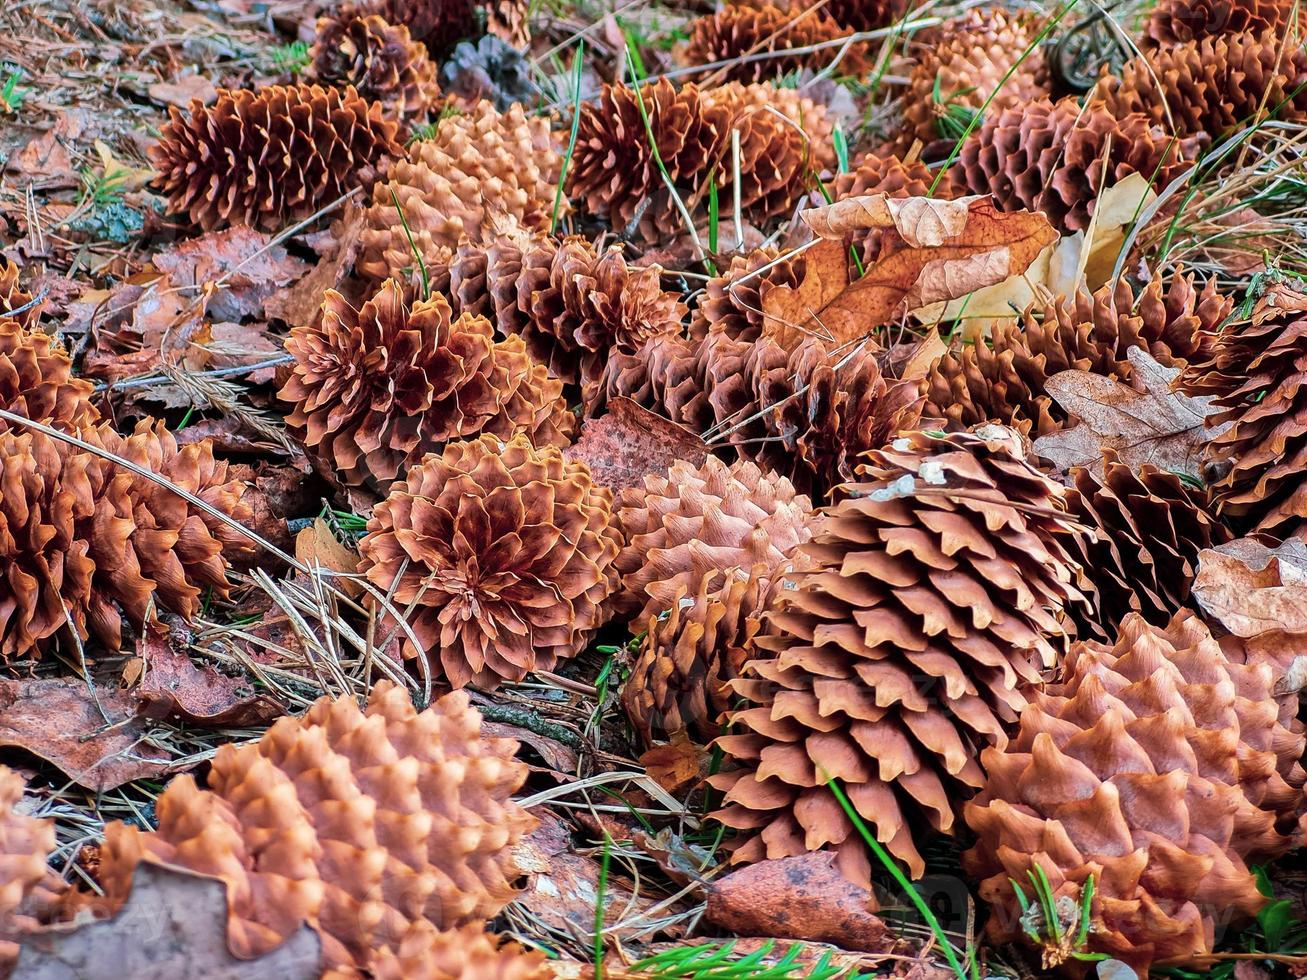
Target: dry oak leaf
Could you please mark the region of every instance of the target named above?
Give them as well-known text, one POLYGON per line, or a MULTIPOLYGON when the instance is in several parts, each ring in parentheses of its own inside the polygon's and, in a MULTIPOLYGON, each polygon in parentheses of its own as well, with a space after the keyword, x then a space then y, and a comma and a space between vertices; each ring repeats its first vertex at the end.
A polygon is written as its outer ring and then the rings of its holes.
POLYGON ((610 399, 605 415, 584 421, 580 439, 563 453, 569 462, 585 462, 589 467, 596 484, 607 487, 616 494, 623 489, 638 487, 643 489, 645 475, 665 473, 673 461, 684 460, 694 467, 702 465, 709 453, 703 439, 689 430, 658 415, 627 397, 620 396, 610 399))
POLYGON ((1250 638, 1269 631, 1307 632, 1307 544, 1293 537, 1272 548, 1253 538, 1243 538, 1199 552, 1198 570, 1192 588, 1192 594, 1206 615, 1237 636, 1250 638))
POLYGON ((1146 463, 1163 470, 1194 478, 1201 476, 1203 445, 1225 430, 1229 424, 1205 429, 1204 420, 1213 413, 1212 396, 1192 397, 1170 390, 1180 369, 1163 367, 1143 348, 1132 348, 1127 355, 1132 368, 1132 383, 1124 383, 1093 372, 1078 370, 1062 371, 1047 379, 1045 390, 1078 424, 1036 439, 1033 449, 1064 473, 1079 465, 1101 472, 1103 449, 1114 449, 1121 461, 1136 469, 1146 463))

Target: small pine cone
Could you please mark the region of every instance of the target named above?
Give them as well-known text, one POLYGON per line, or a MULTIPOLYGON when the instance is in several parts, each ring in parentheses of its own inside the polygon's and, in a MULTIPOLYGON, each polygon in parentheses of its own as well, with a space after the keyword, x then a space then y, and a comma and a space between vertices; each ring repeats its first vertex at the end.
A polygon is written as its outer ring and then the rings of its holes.
POLYGON ((459 41, 476 36, 478 3, 474 0, 366 0, 364 6, 368 12, 377 14, 390 23, 404 25, 414 40, 424 42, 433 54, 441 57, 459 41))
MULTIPOLYGON (((27 329, 19 320, 0 318, 0 408, 64 431, 75 431, 99 422, 99 413, 92 403, 94 386, 84 379, 73 376, 71 358, 60 343, 38 329, 27 329)), ((9 423, 0 420, 0 429, 9 429, 9 423)))
MULTIPOLYGON (((999 910, 989 920, 997 939, 1018 938, 1022 916, 1012 884, 1037 866, 1046 873, 1055 898, 1078 909, 1085 881, 1095 878, 1087 949, 1120 958, 1143 975, 1155 960, 1197 958, 1213 949, 1213 911, 1249 917, 1266 904, 1245 861, 1277 854, 1291 845, 1301 804, 1302 772, 1296 762, 1305 744, 1300 729, 1282 726, 1270 667, 1230 664, 1201 621, 1186 611, 1165 627, 1150 626, 1138 615, 1126 616, 1114 647, 1093 643, 1076 644, 1062 669, 1063 683, 1035 696, 1021 714, 1019 733, 1008 746, 986 749, 981 758, 988 777, 982 793, 965 807, 965 819, 980 841, 963 859, 970 874, 984 879, 979 894, 999 910)), ((1067 950, 1046 949, 1045 967, 1058 966, 1067 950)))
POLYGON ((465 240, 480 244, 492 240, 500 232, 518 228, 543 230, 549 226, 562 161, 553 143, 547 119, 528 116, 522 106, 515 105, 501 115, 489 101, 481 101, 472 113, 441 119, 433 138, 413 143, 407 157, 393 164, 387 181, 376 186, 366 215, 358 272, 379 281, 389 278, 420 284, 420 269, 413 250, 421 256, 430 276, 450 263, 454 250, 465 240), (400 222, 395 200, 403 211, 404 222, 400 222))
POLYGON ((387 116, 405 125, 423 118, 438 104, 440 94, 436 79, 436 64, 429 58, 425 46, 412 40, 406 27, 392 24, 378 16, 343 11, 334 16, 319 18, 316 27, 316 41, 310 53, 313 77, 324 84, 340 87, 353 86, 361 98, 379 102, 387 116))
POLYGON ((1148 20, 1145 36, 1139 43, 1146 50, 1172 48, 1209 37, 1226 34, 1259 33, 1277 29, 1282 32, 1289 25, 1294 5, 1291 0, 1163 0, 1154 7, 1148 20))
POLYGON ((929 40, 922 44, 903 96, 903 125, 898 142, 905 150, 918 138, 928 147, 947 138, 949 150, 956 135, 938 128, 940 116, 950 107, 976 112, 994 94, 987 112, 996 112, 1005 105, 1020 105, 1048 95, 1049 86, 1048 69, 1040 48, 1028 51, 1039 31, 1039 25, 1029 17, 1014 16, 1002 7, 973 8, 960 18, 929 34, 929 40))
POLYGON ((1104 186, 1111 186, 1133 173, 1139 173, 1158 187, 1165 186, 1177 167, 1194 157, 1200 142, 1195 138, 1180 140, 1172 137, 1147 114, 1118 111, 1098 100, 1083 109, 1074 97, 1054 102, 1044 99, 991 112, 964 144, 953 170, 954 181, 974 194, 993 194, 1002 209, 1042 211, 1061 232, 1070 233, 1088 228, 1091 208, 1104 186))
POLYGON ((35 325, 40 311, 38 306, 30 306, 34 297, 20 287, 20 267, 8 259, 0 258, 0 316, 17 321, 21 326, 31 327, 35 325), (21 308, 24 311, 12 316, 13 311, 21 308))
POLYGON ((286 420, 348 485, 388 487, 411 463, 451 441, 491 433, 507 440, 521 433, 538 445, 567 445, 574 421, 561 397, 562 386, 529 358, 520 337, 496 344, 489 320, 468 314, 455 318, 447 301, 439 294, 408 307, 399 283, 389 280, 357 311, 335 290, 327 290, 320 319, 315 325, 293 328, 285 348, 296 359, 279 397, 294 406, 286 420))
POLYGON ((522 436, 505 443, 490 435, 478 440, 448 444, 442 455, 430 454, 376 506, 361 544, 362 570, 384 593, 393 588, 393 607, 402 610, 413 604, 408 623, 421 649, 402 633, 406 658, 427 657, 437 676, 452 686, 492 687, 504 680, 520 680, 531 670, 552 670, 559 661, 581 652, 605 618, 605 604, 619 583, 615 564, 621 537, 612 522, 611 491, 593 484, 586 465, 565 461, 556 447, 534 448, 522 436))
POLYGON ((1231 311, 1232 301, 1218 293, 1212 280, 1198 291, 1191 277, 1175 277, 1166 288, 1153 279, 1137 297, 1124 279, 1102 287, 1091 296, 1079 291, 1074 300, 1029 307, 1020 323, 996 327, 988 341, 953 349, 932 366, 925 380, 927 396, 925 416, 944 419, 957 430, 992 421, 1015 427, 1033 437, 1061 430, 1067 415, 1044 391, 1049 376, 1068 369, 1086 370, 1124 380, 1130 378, 1129 348, 1143 347, 1164 366, 1179 366, 1209 357, 1215 347, 1212 332, 1231 311))
POLYGON ((615 563, 625 592, 618 602, 625 610, 637 610, 631 620, 642 628, 649 618, 670 609, 684 596, 701 587, 706 573, 765 566, 764 577, 774 577, 792 551, 810 538, 811 501, 782 476, 764 472, 750 462, 725 463, 711 454, 698 469, 684 461, 674 461, 665 477, 646 475, 643 488, 623 490, 618 517, 626 543, 615 563))
POLYGON ((370 186, 386 158, 402 157, 404 148, 396 141, 397 123, 383 118, 380 104, 362 99, 352 87, 341 90, 313 85, 268 86, 257 91, 222 89, 212 107, 193 99, 188 116, 173 107, 158 143, 150 149, 151 162, 158 173, 155 186, 168 198, 171 211, 184 214, 206 231, 229 223, 276 230, 305 217, 356 186, 370 186))
POLYGON ((526 767, 513 759, 517 742, 482 736, 480 717, 463 692, 447 694, 419 714, 404 689, 380 680, 362 711, 351 697, 319 699, 303 717, 278 720, 257 742, 220 747, 201 790, 189 774, 172 780, 157 802, 158 829, 150 833, 116 822, 107 828, 101 876, 110 900, 121 901, 128 893, 134 868, 142 862, 176 865, 224 880, 229 896, 228 942, 235 956, 254 959, 274 948, 307 921, 322 938, 325 966, 365 966, 376 949, 401 944, 418 922, 447 930, 493 917, 511 900, 518 871, 510 851, 536 821, 510 799, 525 779, 526 767))
POLYGON ((483 5, 486 17, 486 25, 488 33, 495 35, 516 49, 525 50, 530 45, 530 37, 528 19, 530 4, 529 0, 488 0, 483 5))
POLYGON ((835 71, 838 75, 859 76, 870 68, 868 46, 864 43, 833 45, 813 52, 749 60, 746 56, 824 44, 848 36, 852 31, 836 22, 825 10, 800 9, 784 10, 769 4, 756 6, 730 5, 712 14, 697 18, 689 26, 690 38, 683 53, 685 63, 697 65, 721 62, 735 62, 719 70, 725 79, 738 82, 759 82, 806 70, 824 70, 843 52, 835 71))
POLYGON ((1199 551, 1230 541, 1232 534, 1207 511, 1204 492, 1189 487, 1179 475, 1145 464, 1137 470, 1119 460, 1114 451, 1106 450, 1101 475, 1097 468, 1076 468, 1070 475, 1076 491, 1071 497, 1071 510, 1091 533, 1082 538, 1081 564, 1093 572, 1098 595, 1096 615, 1089 621, 1082 621, 1081 635, 1113 636, 1128 613, 1137 613, 1154 626, 1165 626, 1177 612, 1190 604, 1190 590, 1197 571, 1199 551))
POLYGON ((23 800, 25 785, 23 778, 11 769, 0 765, 0 970, 6 974, 13 966, 18 950, 12 940, 34 924, 26 914, 28 904, 43 888, 58 887, 59 880, 47 863, 56 848, 55 826, 53 820, 36 818, 18 809, 23 800))
MULTIPOLYGON (((501 944, 479 924, 474 923, 455 930, 440 930, 426 920, 413 923, 394 943, 376 950, 368 964, 368 974, 375 980, 550 980, 555 976, 543 954, 535 950, 527 950, 513 942, 501 944)), ((341 974, 341 980, 354 980, 355 974, 341 974)))
POLYGON ((1096 91, 1109 111, 1119 116, 1138 113, 1186 138, 1201 133, 1213 137, 1248 125, 1261 113, 1286 123, 1300 123, 1307 119, 1307 55, 1298 44, 1283 45, 1283 32, 1272 31, 1201 38, 1184 44, 1165 46, 1126 64, 1119 77, 1103 78, 1096 91))
POLYGON ((864 482, 848 488, 848 497, 825 509, 818 532, 793 558, 800 570, 787 577, 755 645, 776 658, 756 656, 730 686, 749 706, 731 715, 734 733, 717 742, 735 766, 710 781, 725 794, 718 821, 747 832, 732 856, 735 862, 787 857, 829 847, 845 875, 866 885, 870 870, 864 844, 825 783, 835 776, 880 841, 918 877, 926 870, 917 846, 929 827, 950 833, 962 801, 985 782, 976 757, 985 744, 1003 744, 1031 689, 1041 684, 1040 668, 1054 664, 1069 609, 1083 602, 1080 570, 1064 542, 1075 533, 1066 512, 1068 491, 1029 465, 1016 432, 989 426, 974 433, 937 436, 917 431, 868 456, 864 482))

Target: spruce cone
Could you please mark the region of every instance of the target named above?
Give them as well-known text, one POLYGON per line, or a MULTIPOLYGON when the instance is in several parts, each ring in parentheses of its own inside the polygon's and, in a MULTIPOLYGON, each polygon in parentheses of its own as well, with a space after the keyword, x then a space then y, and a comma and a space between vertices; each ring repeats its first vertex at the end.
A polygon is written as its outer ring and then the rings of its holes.
MULTIPOLYGON (((1126 617, 1115 646, 1077 643, 1063 668, 1064 683, 1037 696, 1021 714, 1019 733, 1007 748, 988 748, 981 758, 989 778, 981 795, 965 807, 966 820, 980 840, 964 862, 972 874, 985 877, 980 894, 1002 911, 990 918, 990 929, 1010 939, 1019 931, 1020 912, 1011 881, 1028 882, 1027 871, 1042 866, 1057 898, 1078 907, 1082 885, 1095 877, 1088 948, 1119 958, 1143 974, 1153 960, 1195 958, 1213 949, 1214 910, 1250 917, 1266 902, 1245 862, 1288 849, 1301 805, 1301 728, 1273 697, 1271 668, 1230 664, 1199 619, 1182 612, 1166 627, 1150 626, 1137 614, 1126 617)), ((1048 950, 1045 967, 1059 965, 1059 950, 1048 950)))
POLYGON ((593 484, 585 464, 566 462, 556 447, 534 449, 523 436, 504 443, 489 435, 478 440, 449 444, 441 455, 429 455, 376 506, 361 544, 362 570, 384 593, 394 585, 393 604, 402 610, 414 604, 408 623, 423 648, 416 650, 403 632, 405 657, 427 656, 439 676, 452 686, 492 687, 505 679, 520 680, 532 669, 552 670, 559 661, 579 653, 605 618, 604 605, 619 582, 615 563, 621 538, 612 524, 611 492, 593 484))
MULTIPOLYGON (((73 376, 71 358, 59 343, 38 329, 26 329, 19 320, 0 318, 0 408, 65 431, 74 431, 95 424, 100 414, 91 401, 95 387, 90 382, 73 376)), ((9 429, 9 423, 0 420, 0 429, 9 429)))
POLYGON ((927 395, 926 416, 945 419, 957 429, 994 421, 1015 427, 1033 437, 1056 431, 1064 426, 1067 416, 1044 391, 1049 376, 1067 369, 1087 370, 1123 380, 1130 376, 1129 348, 1143 347, 1164 366, 1183 366, 1187 361, 1210 358, 1215 345, 1211 333, 1231 311, 1232 301, 1218 294, 1211 280, 1199 292, 1191 277, 1177 277, 1165 288, 1155 279, 1136 297, 1124 279, 1100 288, 1091 298, 1080 291, 1074 299, 1027 309, 1021 323, 995 327, 988 344, 981 342, 952 350, 933 365, 925 381, 927 395))
POLYGON ((401 944, 418 922, 445 930, 494 917, 513 896, 512 880, 518 873, 510 852, 535 820, 510 800, 525 778, 526 767, 514 760, 515 741, 482 736, 480 717, 463 693, 448 694, 418 714, 405 690, 382 680, 374 686, 365 711, 351 698, 320 698, 303 717, 278 720, 257 742, 220 747, 202 790, 189 774, 174 778, 157 802, 158 830, 148 833, 117 822, 108 826, 102 866, 107 895, 118 902, 127 894, 134 869, 141 861, 177 865, 222 879, 228 887, 228 940, 234 955, 250 959, 270 951, 306 920, 319 932, 329 967, 364 966, 376 948, 401 944))
POLYGON ((351 88, 340 90, 313 85, 268 86, 257 91, 221 90, 215 104, 206 108, 199 100, 192 101, 188 117, 173 107, 158 144, 150 149, 151 162, 157 171, 156 188, 169 199, 170 210, 183 214, 206 231, 228 223, 280 230, 284 225, 306 217, 353 187, 372 183, 385 157, 402 157, 403 147, 396 141, 397 123, 383 118, 380 104, 364 100, 351 88))
POLYGON ((697 18, 690 26, 690 39, 684 51, 684 62, 696 65, 727 61, 735 62, 719 70, 725 79, 740 82, 764 81, 807 69, 818 71, 826 69, 843 50, 836 72, 840 75, 857 76, 866 72, 870 65, 866 43, 835 45, 814 52, 751 60, 744 59, 748 55, 819 45, 848 36, 852 32, 838 23, 824 10, 797 9, 785 11, 766 3, 759 6, 727 6, 713 14, 697 18))
POLYGON ((624 589, 621 606, 638 610, 632 621, 641 625, 701 587, 706 574, 737 569, 748 571, 761 563, 764 577, 775 577, 792 551, 811 537, 811 503, 784 478, 744 461, 728 465, 710 454, 698 469, 683 461, 673 462, 666 477, 645 476, 645 487, 623 490, 618 517, 626 543, 615 563, 624 589))
POLYGON ((1283 30, 1289 24, 1293 3, 1289 0, 1163 0, 1153 8, 1147 23, 1145 38, 1139 43, 1147 49, 1170 48, 1220 34, 1260 33, 1271 30, 1283 30))
MULTIPOLYGON (((496 937, 486 933, 483 926, 473 923, 456 930, 441 931, 423 919, 412 924, 395 943, 376 950, 368 964, 368 973, 375 980, 550 980, 554 974, 543 954, 511 942, 499 945, 496 937)), ((340 980, 353 980, 354 975, 342 973, 340 980)))
POLYGON ((52 820, 38 819, 18 810, 24 794, 25 784, 20 774, 0 765, 0 970, 7 975, 17 954, 17 947, 11 940, 31 924, 26 914, 29 901, 43 889, 59 881, 46 863, 56 847, 55 826, 52 820))
POLYGON ((993 194, 1002 209, 1043 211, 1056 228, 1066 233, 1084 230, 1090 222, 1090 208, 1103 187, 1111 186, 1132 173, 1139 173, 1158 187, 1164 186, 1180 164, 1194 157, 1198 146, 1196 139, 1177 140, 1147 115, 1096 101, 1083 110, 1074 97, 1054 102, 1043 99, 989 113, 963 147, 953 173, 955 181, 974 194, 993 194))
POLYGON ((379 102, 387 116, 405 124, 422 119, 438 104, 440 92, 436 82, 436 65, 430 59, 424 46, 410 38, 407 27, 390 23, 378 16, 344 12, 320 19, 316 26, 316 40, 311 52, 313 77, 326 85, 353 86, 361 98, 379 102))
POLYGON ((1119 116, 1137 113, 1185 137, 1203 133, 1215 138, 1229 130, 1249 125, 1259 113, 1290 123, 1307 121, 1307 53, 1293 43, 1282 46, 1282 32, 1269 31, 1209 37, 1179 45, 1164 46, 1127 64, 1119 77, 1104 77, 1096 90, 1109 111, 1119 116))
POLYGON ((420 275, 415 248, 433 277, 449 264, 454 250, 464 239, 478 244, 490 241, 500 232, 519 228, 544 230, 549 224, 562 161, 553 145, 547 119, 527 116, 520 104, 501 114, 486 100, 468 114, 441 119, 434 138, 413 144, 407 157, 393 165, 387 182, 377 185, 367 214, 357 271, 379 281, 391 277, 418 284, 420 275), (403 210, 407 230, 397 214, 396 199, 403 210))
POLYGON ((0 317, 11 319, 26 327, 34 327, 39 315, 39 307, 28 307, 34 297, 20 287, 20 268, 8 259, 0 258, 0 317), (21 313, 11 315, 13 310, 25 308, 21 313))
POLYGON ((985 783, 976 756, 984 744, 1003 744, 1041 670, 1055 661, 1067 610, 1083 602, 1080 569, 1062 541, 1072 535, 1066 490, 1030 466, 1015 431, 988 426, 975 434, 911 434, 868 456, 864 482, 848 488, 848 497, 825 509, 820 530, 793 558, 799 567, 780 591, 757 645, 776 659, 751 659, 731 688, 751 705, 730 717, 736 732, 718 743, 737 767, 710 780, 726 796, 716 818, 729 827, 750 831, 732 857, 737 862, 790 856, 830 847, 846 875, 865 884, 870 876, 865 846, 825 784, 828 776, 838 777, 853 804, 887 848, 919 877, 925 870, 917 845, 928 827, 950 832, 962 800, 985 783))
POLYGON ((443 55, 458 42, 477 35, 477 3, 473 0, 371 0, 366 5, 368 11, 379 15, 390 23, 405 25, 414 40, 424 42, 434 55, 443 55))
POLYGON ((398 282, 390 280, 357 311, 335 290, 327 290, 319 324, 293 329, 285 347, 296 359, 280 397, 294 406, 286 421, 303 432, 304 441, 352 486, 389 485, 413 462, 450 441, 490 433, 507 440, 521 433, 537 445, 567 445, 574 421, 561 397, 562 386, 528 356, 520 337, 496 343, 489 320, 466 313, 455 319, 446 300, 438 295, 408 307, 398 282))

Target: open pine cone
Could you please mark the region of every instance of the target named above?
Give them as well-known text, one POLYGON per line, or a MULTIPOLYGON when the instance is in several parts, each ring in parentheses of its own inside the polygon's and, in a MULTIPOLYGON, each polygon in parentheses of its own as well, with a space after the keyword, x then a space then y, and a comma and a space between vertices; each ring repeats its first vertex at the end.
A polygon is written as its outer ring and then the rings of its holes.
POLYGON ((1163 0, 1154 7, 1148 19, 1145 38, 1139 44, 1147 49, 1174 47, 1220 34, 1258 33, 1278 29, 1282 31, 1289 24, 1294 6, 1292 0, 1163 0))
POLYGON ((442 56, 459 41, 477 35, 477 0, 365 0, 363 7, 369 13, 375 13, 390 23, 404 25, 414 40, 424 42, 434 55, 442 56))
POLYGON ((0 258, 0 316, 16 321, 21 325, 30 327, 35 325, 39 314, 39 306, 31 306, 33 296, 20 287, 20 269, 17 264, 5 258, 0 258), (23 309, 19 314, 12 314, 13 310, 23 309))
POLYGON ((728 5, 715 13, 698 18, 690 24, 690 39, 683 52, 683 59, 687 64, 700 65, 724 61, 733 63, 720 70, 724 79, 740 82, 764 81, 807 69, 818 71, 825 69, 843 52, 835 71, 840 76, 857 76, 866 72, 870 65, 866 43, 831 45, 809 53, 750 59, 745 56, 820 45, 848 36, 852 31, 834 20, 826 11, 798 8, 784 10, 769 4, 755 5, 728 5))
POLYGON ((517 869, 510 851, 536 821, 510 799, 525 779, 526 767, 514 759, 515 741, 482 736, 481 719, 462 692, 447 694, 419 714, 405 690, 382 680, 375 685, 363 711, 351 697, 319 699, 303 717, 280 719, 256 742, 219 748, 202 790, 189 774, 173 778, 157 802, 158 829, 148 833, 118 822, 107 827, 101 878, 111 902, 127 895, 134 869, 142 861, 180 866, 225 881, 229 903, 228 942, 235 956, 252 959, 273 949, 305 921, 319 931, 328 967, 366 966, 377 948, 401 945, 416 923, 448 929, 493 918, 512 898, 517 869))
MULTIPOLYGON (((17 320, 0 317, 0 408, 24 417, 70 432, 95 424, 99 419, 99 413, 92 403, 94 387, 89 381, 73 376, 71 358, 59 343, 39 329, 28 329, 17 320)), ((0 429, 10 428, 8 423, 0 419, 0 429)))
POLYGON ((985 744, 1003 745, 1043 667, 1054 664, 1069 610, 1084 601, 1081 571, 1071 554, 1067 490, 1030 466, 1016 432, 993 425, 975 433, 941 436, 915 432, 868 456, 864 481, 847 488, 848 497, 825 509, 817 534, 795 554, 795 566, 755 642, 761 652, 730 686, 748 705, 730 717, 734 732, 718 741, 732 767, 710 781, 726 793, 717 820, 745 832, 731 858, 738 863, 832 849, 844 874, 865 884, 870 872, 865 846, 825 783, 837 777, 856 809, 893 854, 918 877, 926 870, 917 846, 929 828, 949 833, 965 797, 985 784, 976 756, 985 744))
POLYGON ((567 445, 575 421, 561 398, 562 385, 530 358, 520 337, 496 342, 489 320, 468 314, 455 318, 446 299, 438 295, 409 307, 398 283, 390 279, 357 311, 336 291, 328 289, 318 323, 293 329, 285 347, 296 358, 280 397, 294 406, 286 422, 302 432, 305 443, 351 486, 389 486, 411 463, 451 441, 489 433, 508 440, 521 433, 537 445, 567 445))
MULTIPOLYGON (((868 31, 890 26, 907 12, 909 5, 903 0, 828 0, 820 9, 838 23, 852 31, 868 31)), ((805 0, 732 0, 733 5, 757 8, 767 6, 775 6, 791 13, 809 9, 811 5, 805 0)))
POLYGON ((490 435, 478 440, 448 444, 442 455, 430 454, 376 507, 360 546, 363 573, 385 593, 394 587, 393 606, 401 611, 414 604, 407 618, 421 650, 401 631, 406 658, 426 657, 438 676, 452 686, 492 687, 504 680, 521 680, 531 669, 552 670, 559 661, 579 653, 606 618, 605 604, 619 583, 615 564, 621 538, 613 525, 611 492, 593 484, 586 465, 566 461, 555 447, 536 449, 521 435, 505 443, 490 435))
MULTIPOLYGON (((1155 960, 1195 958, 1213 949, 1215 914, 1249 917, 1266 903, 1246 862, 1280 853, 1297 840, 1303 774, 1297 763, 1305 743, 1291 707, 1273 697, 1271 668, 1230 664, 1199 619, 1182 612, 1166 627, 1150 626, 1137 614, 1126 617, 1114 647, 1091 643, 1076 644, 1062 669, 1063 683, 1040 694, 1021 713, 1019 735, 1005 748, 987 748, 981 761, 989 777, 980 796, 965 806, 966 821, 980 840, 964 861, 970 873, 984 878, 979 893, 998 909, 989 924, 998 939, 1017 938, 1021 911, 1011 882, 1029 882, 1027 872, 1041 866, 1056 898, 1078 909, 1086 880, 1094 878, 1088 950, 1108 953, 1144 973, 1155 960)), ((1046 949, 1045 968, 1058 967, 1067 950, 1046 949)))
POLYGON ((170 117, 149 157, 158 174, 155 187, 168 198, 171 211, 185 214, 205 231, 229 223, 277 230, 308 215, 356 186, 370 186, 386 158, 403 156, 403 147, 396 141, 397 123, 384 118, 380 104, 363 99, 352 87, 341 90, 314 85, 267 86, 258 90, 222 90, 212 107, 193 99, 188 115, 170 107, 170 117))
MULTIPOLYGON (((455 930, 440 930, 423 919, 412 924, 396 942, 377 949, 368 964, 368 974, 375 980, 550 980, 554 975, 544 955, 537 950, 527 950, 513 941, 499 945, 497 938, 487 933, 481 925, 473 923, 455 930)), ((356 973, 342 971, 338 977, 327 976, 322 980, 354 980, 356 973)))
POLYGON ((440 94, 436 79, 436 67, 423 45, 412 40, 406 27, 392 24, 378 16, 343 11, 333 16, 319 18, 316 27, 316 39, 310 53, 313 77, 326 85, 353 86, 361 98, 379 102, 387 116, 405 124, 421 120, 438 104, 440 94))
POLYGON ((47 863, 56 848, 55 826, 52 820, 36 818, 17 809, 24 795, 25 783, 21 775, 6 767, 0 765, 0 970, 7 974, 12 967, 18 951, 12 939, 31 924, 26 914, 28 901, 41 889, 52 884, 58 885, 61 881, 47 863))

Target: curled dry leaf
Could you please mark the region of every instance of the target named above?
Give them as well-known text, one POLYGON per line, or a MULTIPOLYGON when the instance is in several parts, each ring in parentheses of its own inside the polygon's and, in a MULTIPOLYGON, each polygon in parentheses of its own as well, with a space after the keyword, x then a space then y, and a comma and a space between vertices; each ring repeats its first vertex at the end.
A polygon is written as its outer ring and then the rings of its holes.
POLYGON ((584 422, 580 439, 563 454, 569 461, 587 463, 595 482, 616 492, 626 488, 642 487, 645 475, 665 473, 673 461, 684 460, 696 467, 702 464, 709 453, 701 437, 686 428, 659 416, 626 397, 616 397, 610 401, 606 415, 584 422))
MULTIPOLYGON (((320 568, 328 571, 352 575, 358 571, 359 555, 341 543, 325 520, 319 517, 295 536, 295 558, 302 564, 311 568, 320 568)), ((364 592, 360 582, 334 575, 331 582, 346 594, 356 598, 364 592)))
POLYGON ((1243 538, 1201 552, 1192 594, 1208 617, 1239 637, 1250 638, 1269 631, 1307 632, 1307 544, 1294 537, 1272 548, 1254 538, 1243 538))
POLYGON ((271 235, 238 225, 181 242, 155 256, 153 264, 181 289, 183 297, 191 298, 209 286, 222 282, 221 288, 207 290, 206 314, 213 320, 237 322, 244 318, 262 315, 265 301, 273 299, 287 286, 304 276, 310 268, 306 262, 289 254, 284 246, 274 245, 271 235))

